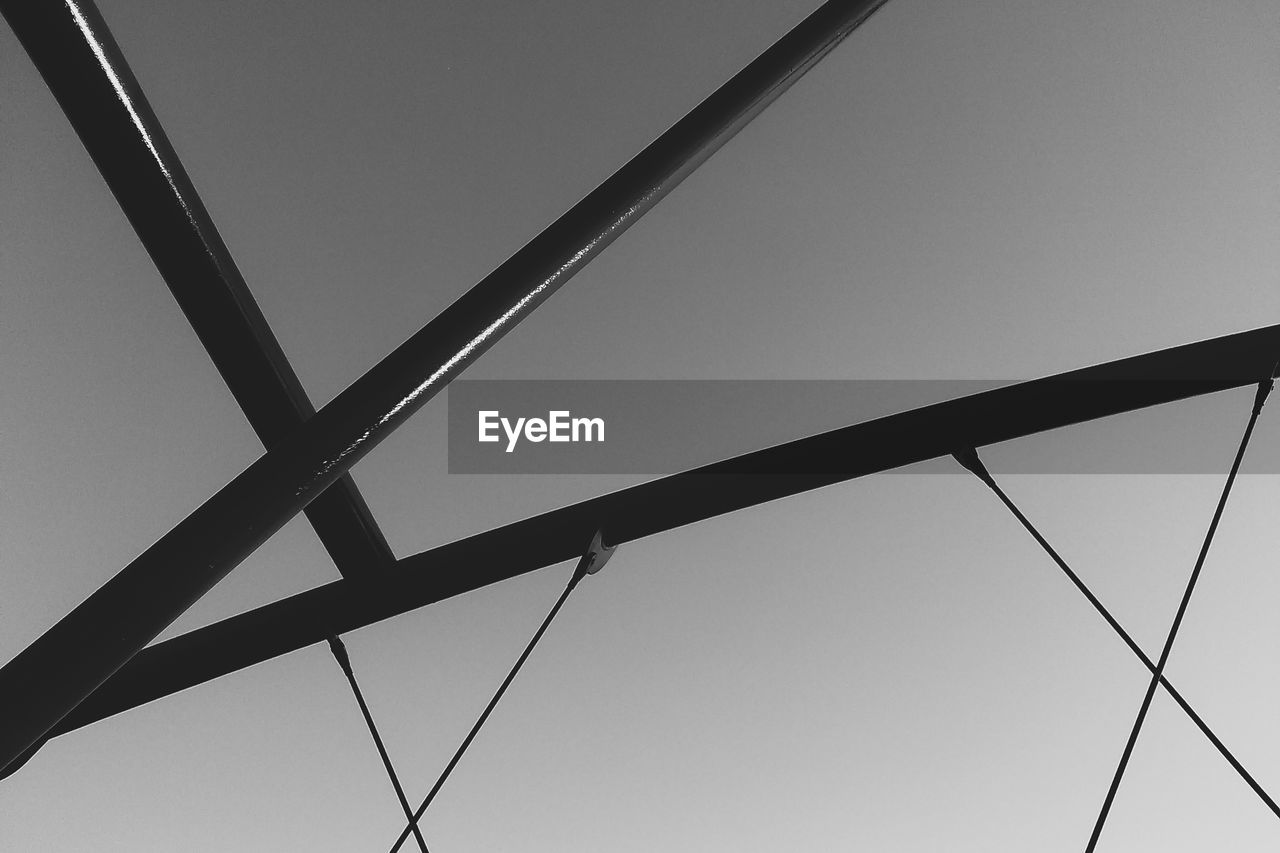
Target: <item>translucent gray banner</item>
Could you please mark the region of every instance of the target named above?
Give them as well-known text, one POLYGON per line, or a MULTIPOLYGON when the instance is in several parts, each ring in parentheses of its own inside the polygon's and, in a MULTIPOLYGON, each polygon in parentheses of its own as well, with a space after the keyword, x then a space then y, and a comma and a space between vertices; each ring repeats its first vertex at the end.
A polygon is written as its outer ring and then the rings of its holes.
MULTIPOLYGON (((452 474, 671 474, 769 446, 1005 385, 1011 381, 903 380, 459 380, 448 389, 448 467, 452 474)), ((1251 406, 1253 386, 1205 395, 1003 443, 983 451, 991 470, 1008 473, 1069 473, 1178 474, 1225 473, 1251 406)), ((1243 469, 1245 473, 1280 473, 1280 449, 1264 415, 1243 469)), ((901 473, 955 473, 959 468, 948 458, 897 469, 901 473)))

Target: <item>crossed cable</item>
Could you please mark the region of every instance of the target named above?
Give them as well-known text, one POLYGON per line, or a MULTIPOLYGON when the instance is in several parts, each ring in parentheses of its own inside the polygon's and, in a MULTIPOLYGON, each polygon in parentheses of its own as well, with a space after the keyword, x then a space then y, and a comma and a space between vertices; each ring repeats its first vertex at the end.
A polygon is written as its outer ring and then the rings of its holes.
POLYGON ((1157 687, 1162 686, 1241 777, 1276 816, 1280 818, 1280 808, 1163 674, 1173 645, 1210 547, 1263 405, 1273 386, 1274 369, 1259 384, 1250 416, 1183 595, 1157 662, 1153 662, 1101 602, 1001 488, 982 462, 974 448, 965 448, 953 454, 955 459, 991 489, 1150 672, 1152 676, 1086 847, 1086 853, 1092 853, 1095 849, 1157 687))
POLYGON ((422 853, 429 853, 425 840, 418 826, 419 821, 452 772, 543 635, 581 579, 587 575, 599 572, 617 548, 605 544, 602 531, 597 530, 576 566, 567 585, 539 627, 418 808, 411 811, 409 803, 356 679, 345 647, 339 637, 333 635, 329 640, 330 649, 346 676, 408 823, 391 848, 391 853, 395 853, 412 833, 422 853))
MULTIPOLYGON (((953 458, 987 485, 1150 672, 1152 676, 1086 848, 1086 853, 1094 852, 1157 687, 1162 686, 1237 773, 1278 818, 1280 807, 1163 674, 1173 645, 1218 526, 1263 405, 1274 384, 1270 377, 1260 382, 1249 419, 1182 598, 1158 660, 1154 662, 997 483, 972 446, 956 451, 953 458)), ((429 853, 418 823, 575 587, 585 575, 598 572, 616 549, 605 544, 598 530, 572 573, 569 582, 418 808, 411 812, 407 798, 355 678, 345 647, 336 635, 329 640, 331 651, 344 671, 408 822, 390 849, 395 853, 412 833, 422 853, 429 853)))

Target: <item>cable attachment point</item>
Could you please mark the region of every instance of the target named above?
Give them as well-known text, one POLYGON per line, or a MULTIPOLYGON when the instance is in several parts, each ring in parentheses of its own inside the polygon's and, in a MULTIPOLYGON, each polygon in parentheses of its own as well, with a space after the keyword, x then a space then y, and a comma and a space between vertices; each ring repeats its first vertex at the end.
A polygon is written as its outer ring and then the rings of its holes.
POLYGON ((328 638, 328 643, 333 655, 346 674, 352 674, 351 663, 345 646, 337 635, 328 638))
POLYGON ((1260 382, 1258 388, 1255 398, 1253 412, 1255 416, 1259 414, 1268 396, 1274 385, 1274 376, 1276 369, 1280 368, 1280 364, 1277 364, 1277 368, 1272 369, 1271 374, 1260 382))
POLYGON ((976 449, 972 447, 968 447, 953 452, 952 456, 957 462, 976 476, 989 486, 993 484, 993 478, 978 455, 976 449))
POLYGON ((598 529, 593 536, 586 550, 580 559, 574 571, 573 578, 575 583, 587 574, 595 574, 599 572, 612 556, 618 546, 608 546, 603 539, 603 531, 598 529))

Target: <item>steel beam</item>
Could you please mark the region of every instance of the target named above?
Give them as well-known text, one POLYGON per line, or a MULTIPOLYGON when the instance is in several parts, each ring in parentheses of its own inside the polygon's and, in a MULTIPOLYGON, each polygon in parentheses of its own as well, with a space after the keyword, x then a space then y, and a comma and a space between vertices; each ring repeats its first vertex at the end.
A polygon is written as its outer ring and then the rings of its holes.
MULTIPOLYGON (((289 363, 97 8, 88 0, 71 3, 32 2, 0 4, 0 8, 69 120, 256 433, 268 449, 316 412, 289 363)), ((346 475, 305 509, 310 522, 344 578, 389 567, 395 558, 351 478, 346 475)))
MULTIPOLYGON (((552 294, 873 13, 885 0, 829 0, 458 300, 206 502, 0 670, 0 766, 20 756, 195 601, 479 356, 552 294)), ((81 14, 75 0, 61 3, 4 1, 5 16, 81 14)))
POLYGON ((518 575, 580 556, 581 542, 600 530, 612 546, 804 491, 946 455, 965 447, 986 446, 1048 430, 1253 383, 1272 372, 1280 349, 1279 325, 1151 353, 1001 388, 839 429, 649 482, 491 530, 400 560, 384 583, 370 589, 339 580, 174 638, 142 651, 63 721, 54 733, 62 733, 163 696, 396 615, 518 575))

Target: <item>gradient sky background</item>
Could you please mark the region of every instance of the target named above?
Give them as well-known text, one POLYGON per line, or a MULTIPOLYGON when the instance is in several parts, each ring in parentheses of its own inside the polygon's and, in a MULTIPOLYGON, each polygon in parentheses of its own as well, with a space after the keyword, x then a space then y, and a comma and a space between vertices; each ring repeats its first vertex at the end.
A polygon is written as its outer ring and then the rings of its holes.
MULTIPOLYGON (((476 378, 1026 378, 1271 323, 1279 317, 1280 16, 1267 0, 1104 2, 894 0, 467 374, 476 378)), ((575 595, 428 814, 423 827, 434 851, 865 849, 903 851, 1081 850, 1147 682, 1142 668, 994 499, 969 476, 882 476, 840 485, 628 545, 575 595)), ((102 1, 100 8, 315 403, 326 402, 810 11, 813 0, 511 3, 102 1)), ((9 30, 0 26, 0 653, 7 660, 257 457, 262 450, 64 118, 9 30)), ((318 645, 57 738, 0 789, 0 848, 7 850, 384 850, 401 827, 398 807, 338 667, 318 645)), ((349 634, 346 645, 412 800, 419 800, 567 579, 564 564, 349 634)), ((1169 667, 1170 677, 1272 793, 1280 795, 1278 476, 1239 481, 1169 667)), ((1009 476, 1006 487, 1154 657, 1212 511, 1222 476, 1009 476)), ((1099 848, 1105 851, 1275 850, 1280 825, 1168 700, 1155 702, 1099 848)), ((443 399, 435 401, 353 472, 399 556, 631 482, 625 477, 448 477, 443 399)), ((296 519, 180 620, 166 637, 332 579, 336 573, 306 522, 296 519)), ((1244 390, 1166 409, 1168 423, 1212 407, 1224 473, 1252 398, 1244 390)), ((1095 444, 1145 442, 1152 419, 1116 419, 1095 444)), ((986 452, 1053 452, 1072 429, 986 452)), ((1280 412, 1265 412, 1254 445, 1280 442, 1280 412)))

